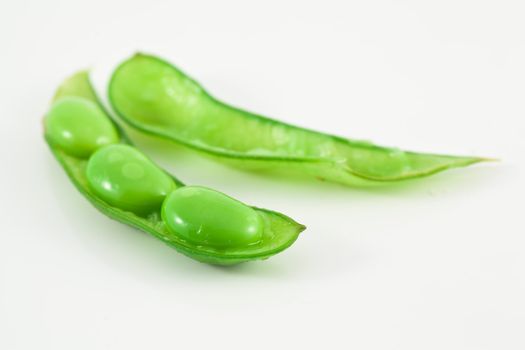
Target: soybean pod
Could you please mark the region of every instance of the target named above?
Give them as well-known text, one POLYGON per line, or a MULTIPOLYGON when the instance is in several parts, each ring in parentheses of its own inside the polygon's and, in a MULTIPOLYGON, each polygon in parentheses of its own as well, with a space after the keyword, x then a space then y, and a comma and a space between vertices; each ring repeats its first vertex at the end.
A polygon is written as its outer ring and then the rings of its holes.
POLYGON ((82 71, 67 79, 57 91, 51 107, 44 120, 45 138, 52 152, 80 193, 105 215, 153 235, 185 255, 202 262, 221 265, 229 265, 259 259, 265 259, 286 249, 294 242, 305 227, 283 214, 268 210, 249 206, 213 189, 197 186, 187 186, 178 179, 161 169, 131 143, 125 133, 109 116, 95 94, 86 71, 82 71))
POLYGON ((375 145, 368 142, 358 141, 310 130, 285 123, 233 107, 214 98, 198 83, 170 63, 150 55, 136 54, 119 65, 113 73, 109 87, 109 99, 113 108, 123 121, 142 132, 170 140, 232 165, 245 168, 280 170, 285 172, 306 174, 318 178, 349 185, 362 185, 411 179, 427 176, 447 169, 465 166, 487 160, 483 158, 419 153, 375 145))

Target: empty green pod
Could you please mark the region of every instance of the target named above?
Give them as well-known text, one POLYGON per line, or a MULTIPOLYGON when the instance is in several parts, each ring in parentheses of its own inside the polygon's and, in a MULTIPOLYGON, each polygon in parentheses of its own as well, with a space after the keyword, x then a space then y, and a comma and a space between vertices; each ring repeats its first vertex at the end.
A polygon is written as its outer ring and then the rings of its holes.
MULTIPOLYGON (((230 239, 238 238, 235 244, 214 241, 215 244, 204 245, 186 238, 166 225, 162 218, 160 205, 167 193, 184 189, 184 184, 176 178, 164 172, 133 147, 120 127, 111 120, 98 100, 89 81, 88 72, 79 72, 64 82, 57 91, 53 105, 71 97, 85 99, 97 105, 109 122, 115 129, 118 137, 115 144, 103 147, 87 157, 67 150, 53 139, 46 123, 44 136, 52 152, 76 187, 96 208, 109 217, 144 231, 156 237, 185 255, 202 262, 221 265, 230 265, 253 260, 265 259, 286 249, 294 242, 305 227, 285 215, 269 210, 246 206, 248 216, 255 212, 260 221, 254 240, 243 241, 242 237, 233 235, 230 239), (154 187, 144 187, 141 193, 135 178, 145 176, 148 180, 142 182, 156 182, 154 187), (123 192, 109 192, 103 187, 124 186, 128 189, 123 192), (111 156, 111 150, 118 150, 121 155, 111 156), (125 167, 130 162, 132 167, 125 167)), ((215 209, 208 205, 209 212, 225 213, 219 206, 215 209)), ((243 225, 236 222, 231 227, 236 230, 243 225)), ((243 215, 242 220, 247 220, 243 215)))
POLYGON ((118 66, 112 76, 109 88, 109 99, 116 113, 128 124, 143 132, 170 140, 204 153, 226 163, 245 168, 264 168, 286 172, 308 174, 315 177, 345 184, 355 185, 411 179, 429 175, 451 168, 466 166, 486 159, 480 158, 418 153, 377 146, 367 142, 356 141, 294 126, 236 108, 219 101, 206 92, 203 87, 172 65, 156 57, 142 54, 136 54, 118 66))

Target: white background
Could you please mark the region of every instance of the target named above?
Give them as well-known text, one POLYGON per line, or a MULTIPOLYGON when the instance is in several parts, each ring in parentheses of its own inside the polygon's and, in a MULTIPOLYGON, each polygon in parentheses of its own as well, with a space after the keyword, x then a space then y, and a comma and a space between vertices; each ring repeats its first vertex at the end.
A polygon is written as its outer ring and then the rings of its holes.
POLYGON ((287 1, 142 1, 0 0, 0 130, 1 134, 0 349, 309 349, 525 349, 525 242, 524 206, 525 184, 525 9, 522 1, 287 1), (43 142, 41 121, 55 88, 67 76, 79 68, 93 67, 97 84, 103 88, 113 64, 138 50, 154 53, 172 61, 203 84, 216 97, 245 108, 306 127, 408 149, 498 157, 502 162, 452 171, 428 179, 374 190, 355 189, 307 180, 297 181, 240 172, 184 152, 159 152, 155 141, 138 140, 144 151, 188 183, 211 186, 249 203, 283 212, 309 226, 293 247, 270 260, 221 269, 191 261, 153 238, 100 215, 73 187, 43 142))

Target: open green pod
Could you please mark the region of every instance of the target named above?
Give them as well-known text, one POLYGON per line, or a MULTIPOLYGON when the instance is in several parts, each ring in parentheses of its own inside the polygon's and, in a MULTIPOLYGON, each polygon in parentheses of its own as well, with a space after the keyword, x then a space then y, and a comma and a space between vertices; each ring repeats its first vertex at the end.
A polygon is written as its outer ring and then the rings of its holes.
POLYGON ((143 54, 136 54, 119 65, 114 72, 109 87, 109 100, 117 114, 127 123, 140 131, 179 143, 229 164, 244 168, 267 169, 285 172, 307 174, 317 178, 352 185, 358 185, 403 180, 427 176, 447 169, 465 166, 486 160, 478 157, 466 157, 408 152, 397 149, 377 146, 367 142, 351 140, 287 124, 233 107, 215 99, 200 85, 174 66, 156 57, 143 54))
POLYGON ((193 186, 186 186, 178 179, 159 168, 131 144, 124 132, 109 116, 99 101, 93 89, 87 72, 82 71, 67 79, 56 92, 51 109, 44 122, 46 140, 52 152, 79 191, 100 211, 111 218, 151 234, 185 255, 202 262, 221 265, 230 265, 252 260, 265 259, 288 248, 305 228, 287 216, 273 211, 248 206, 216 191, 193 186), (165 205, 165 201, 178 191, 190 192, 194 189, 192 198, 186 199, 181 209, 178 202, 173 199, 165 205), (84 128, 78 128, 69 118, 68 109, 74 111, 73 116, 81 119, 84 128), (179 226, 187 230, 183 233, 178 231, 179 226), (163 216, 171 220, 167 226, 163 216), (116 181, 119 186, 110 186, 116 181), (137 187, 140 182, 145 186, 137 187), (228 221, 232 224, 230 231, 228 221))

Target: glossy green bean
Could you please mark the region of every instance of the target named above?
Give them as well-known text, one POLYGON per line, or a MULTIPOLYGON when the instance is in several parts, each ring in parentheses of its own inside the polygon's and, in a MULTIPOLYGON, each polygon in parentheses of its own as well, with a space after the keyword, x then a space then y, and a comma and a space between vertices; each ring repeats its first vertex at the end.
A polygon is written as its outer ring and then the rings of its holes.
POLYGON ((88 160, 86 172, 86 176, 91 189, 100 197, 113 206, 140 214, 147 214, 159 210, 166 196, 176 188, 175 183, 172 178, 160 169, 143 154, 135 148, 129 145, 117 144, 104 147, 95 152, 88 160))
POLYGON ((185 239, 199 245, 209 245, 220 248, 249 246, 257 244, 262 240, 264 223, 255 210, 238 201, 219 192, 206 188, 194 186, 187 186, 171 193, 163 203, 162 212, 163 219, 168 229, 185 239))
POLYGON ((45 119, 46 129, 48 136, 65 151, 74 156, 83 157, 87 157, 100 147, 118 142, 119 138, 116 128, 106 116, 104 112, 96 103, 84 98, 74 96, 72 97, 65 97, 54 103, 45 119))

